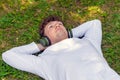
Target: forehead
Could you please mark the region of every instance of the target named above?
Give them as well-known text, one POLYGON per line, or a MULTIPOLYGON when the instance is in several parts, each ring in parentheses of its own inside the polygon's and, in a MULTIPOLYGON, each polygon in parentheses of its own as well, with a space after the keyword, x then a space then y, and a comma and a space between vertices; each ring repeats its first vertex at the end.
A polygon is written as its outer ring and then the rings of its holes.
POLYGON ((60 22, 63 23, 60 21, 50 21, 46 26, 53 24, 55 24, 60 22))

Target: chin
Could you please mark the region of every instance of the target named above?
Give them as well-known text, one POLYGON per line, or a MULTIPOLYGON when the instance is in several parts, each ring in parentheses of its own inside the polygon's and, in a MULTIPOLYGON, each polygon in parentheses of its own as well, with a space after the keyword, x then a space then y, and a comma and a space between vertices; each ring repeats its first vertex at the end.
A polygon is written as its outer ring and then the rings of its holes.
POLYGON ((60 41, 67 39, 67 37, 61 37, 63 38, 59 38, 59 42, 60 41))

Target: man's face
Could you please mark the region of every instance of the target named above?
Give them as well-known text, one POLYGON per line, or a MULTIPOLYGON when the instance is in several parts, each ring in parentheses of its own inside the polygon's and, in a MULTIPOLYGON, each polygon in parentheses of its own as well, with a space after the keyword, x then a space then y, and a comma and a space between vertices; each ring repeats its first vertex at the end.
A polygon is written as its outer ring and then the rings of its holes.
POLYGON ((50 39, 52 44, 53 44, 62 40, 68 38, 68 34, 62 22, 58 21, 52 21, 50 22, 46 25, 44 30, 46 30, 44 32, 45 36, 46 36, 50 39))

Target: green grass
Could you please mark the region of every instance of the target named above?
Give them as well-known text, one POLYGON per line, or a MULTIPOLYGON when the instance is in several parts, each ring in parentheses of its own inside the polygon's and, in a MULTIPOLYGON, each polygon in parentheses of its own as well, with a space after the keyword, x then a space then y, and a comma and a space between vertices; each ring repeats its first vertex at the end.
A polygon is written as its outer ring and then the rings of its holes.
MULTIPOLYGON (((43 18, 49 15, 55 15, 60 16, 62 20, 63 20, 66 27, 68 27, 72 28, 86 21, 94 19, 100 19, 102 21, 103 31, 103 36, 102 47, 104 55, 104 56, 108 62, 111 67, 120 74, 120 35, 119 37, 120 31, 120 7, 119 9, 120 1, 118 0, 99 0, 95 1, 91 0, 11 0, 1 0, 0 3, 0 54, 9 49, 15 46, 18 46, 29 43, 33 41, 37 41, 39 38, 38 29, 41 22, 43 18)), ((2 61, 1 54, 0 56, 0 76, 1 80, 43 80, 37 76, 34 75, 29 73, 20 71, 13 68, 6 64, 2 61)))

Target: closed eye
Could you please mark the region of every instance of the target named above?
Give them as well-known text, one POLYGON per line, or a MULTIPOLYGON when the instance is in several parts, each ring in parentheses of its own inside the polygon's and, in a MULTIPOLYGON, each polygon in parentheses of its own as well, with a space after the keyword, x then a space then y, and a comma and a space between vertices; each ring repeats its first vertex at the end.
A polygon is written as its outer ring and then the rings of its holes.
POLYGON ((54 26, 50 25, 49 28, 52 28, 54 26))

